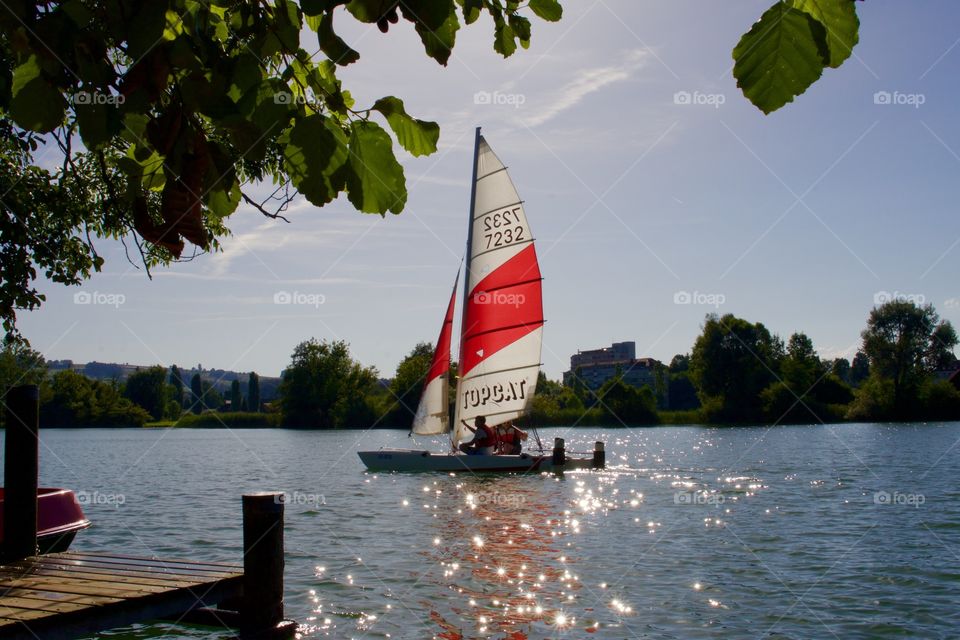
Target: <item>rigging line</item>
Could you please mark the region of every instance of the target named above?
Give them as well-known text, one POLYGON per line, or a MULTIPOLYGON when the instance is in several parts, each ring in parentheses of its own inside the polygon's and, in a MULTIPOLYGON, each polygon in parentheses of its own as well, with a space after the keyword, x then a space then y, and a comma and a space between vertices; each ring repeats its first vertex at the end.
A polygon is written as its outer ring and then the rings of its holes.
POLYGON ((496 416, 511 414, 519 414, 518 417, 524 415, 522 411, 517 409, 509 410, 483 413, 482 415, 487 418, 490 418, 496 416))
POLYGON ((490 172, 482 176, 477 176, 477 181, 481 180, 488 177, 507 170, 508 167, 504 166, 499 169, 490 172))
POLYGON ((484 289, 482 293, 496 292, 509 287, 516 287, 537 282, 543 282, 543 276, 536 278, 531 278, 531 279, 508 283, 498 287, 488 288, 484 289))
POLYGON ((536 426, 532 426, 531 429, 533 431, 536 443, 538 448, 541 453, 544 453, 545 450, 543 446, 542 442, 540 438, 539 432, 536 426))
POLYGON ((481 332, 464 334, 464 340, 472 339, 481 336, 500 331, 506 331, 514 329, 532 327, 531 331, 535 330, 541 326, 544 322, 543 318, 533 321, 489 329, 481 332))
POLYGON ((513 203, 506 204, 489 210, 476 216, 474 220, 479 220, 487 216, 518 205, 522 205, 525 201, 521 199, 513 203))
POLYGON ((543 363, 534 363, 536 364, 524 365, 506 369, 502 369, 482 372, 475 375, 468 375, 460 379, 461 383, 484 376, 510 372, 533 368, 539 368, 543 363))

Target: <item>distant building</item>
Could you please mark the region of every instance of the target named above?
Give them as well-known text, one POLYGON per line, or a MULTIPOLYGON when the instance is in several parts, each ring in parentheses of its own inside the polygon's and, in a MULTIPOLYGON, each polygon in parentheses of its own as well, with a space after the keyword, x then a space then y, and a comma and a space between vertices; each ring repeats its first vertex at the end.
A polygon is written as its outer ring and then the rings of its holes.
POLYGON ((960 364, 957 367, 951 370, 943 370, 935 372, 935 377, 941 380, 945 380, 950 383, 960 392, 960 364))
POLYGON ((563 374, 564 385, 571 386, 578 380, 592 390, 597 390, 608 380, 619 374, 625 383, 637 387, 647 385, 656 390, 655 368, 660 362, 652 358, 636 358, 635 341, 614 343, 609 347, 579 352, 570 358, 570 370, 563 374))

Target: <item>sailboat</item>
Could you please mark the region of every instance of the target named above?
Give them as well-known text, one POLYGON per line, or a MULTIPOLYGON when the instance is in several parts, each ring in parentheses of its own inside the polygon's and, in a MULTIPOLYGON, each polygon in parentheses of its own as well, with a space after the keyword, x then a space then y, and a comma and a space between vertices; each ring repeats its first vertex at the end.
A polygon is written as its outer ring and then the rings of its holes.
POLYGON ((413 435, 451 434, 452 451, 438 453, 422 449, 385 449, 357 452, 369 470, 424 471, 465 471, 533 472, 596 466, 602 459, 602 443, 597 444, 601 455, 579 460, 567 456, 560 438, 551 452, 487 455, 467 455, 458 451, 457 445, 474 437, 469 426, 481 415, 492 428, 530 413, 539 373, 543 327, 542 280, 533 237, 522 202, 504 164, 476 128, 460 334, 459 374, 453 425, 450 421, 448 401, 450 353, 456 295, 455 283, 411 431, 413 435))

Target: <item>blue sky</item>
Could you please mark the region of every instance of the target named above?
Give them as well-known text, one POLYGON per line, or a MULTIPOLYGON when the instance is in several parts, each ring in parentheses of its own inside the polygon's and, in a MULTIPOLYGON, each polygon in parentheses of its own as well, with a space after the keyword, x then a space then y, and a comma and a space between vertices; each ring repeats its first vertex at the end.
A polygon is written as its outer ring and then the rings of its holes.
POLYGON ((510 168, 538 242, 545 296, 544 370, 555 379, 567 367, 571 353, 624 340, 636 340, 638 354, 665 360, 689 350, 707 312, 732 313, 763 324, 783 337, 804 330, 824 356, 852 355, 877 294, 896 293, 933 303, 943 317, 960 325, 960 289, 956 277, 960 248, 960 126, 957 121, 960 8, 945 0, 922 3, 860 2, 861 38, 853 57, 780 112, 765 117, 742 97, 731 74, 731 48, 771 1, 715 2, 567 1, 561 23, 534 23, 532 47, 505 61, 491 50, 492 26, 484 21, 461 30, 453 57, 446 69, 427 59, 407 22, 387 33, 342 18, 337 25, 362 58, 340 75, 361 106, 387 94, 403 98, 410 114, 441 123, 440 150, 427 158, 402 157, 410 193, 405 212, 385 219, 354 212, 344 198, 320 210, 299 199, 285 225, 241 207, 228 222, 233 234, 220 253, 155 271, 152 281, 126 261, 122 246, 100 241, 107 267, 80 288, 42 283, 49 300, 40 311, 20 314, 20 330, 47 358, 194 365, 279 374, 297 343, 308 338, 347 340, 355 357, 389 377, 415 342, 435 340, 465 242, 473 127, 481 125, 490 144, 510 168), (296 293, 303 304, 274 304, 279 292, 296 293), (888 92, 891 104, 876 104, 875 93, 888 92), (92 304, 76 304, 78 292, 92 295, 92 304))

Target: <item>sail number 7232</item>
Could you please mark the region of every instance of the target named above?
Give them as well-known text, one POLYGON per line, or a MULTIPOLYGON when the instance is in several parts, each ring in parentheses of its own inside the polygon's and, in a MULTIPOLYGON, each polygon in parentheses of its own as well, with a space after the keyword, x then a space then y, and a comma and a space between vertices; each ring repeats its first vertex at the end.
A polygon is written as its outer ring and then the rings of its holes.
POLYGON ((486 240, 485 249, 492 249, 509 245, 525 239, 523 235, 524 229, 520 213, 520 206, 516 206, 484 217, 484 239, 486 240))
POLYGON ((525 399, 527 380, 522 380, 486 385, 480 385, 476 387, 465 389, 463 396, 463 409, 473 408, 485 406, 489 403, 496 405, 507 402, 525 399))

